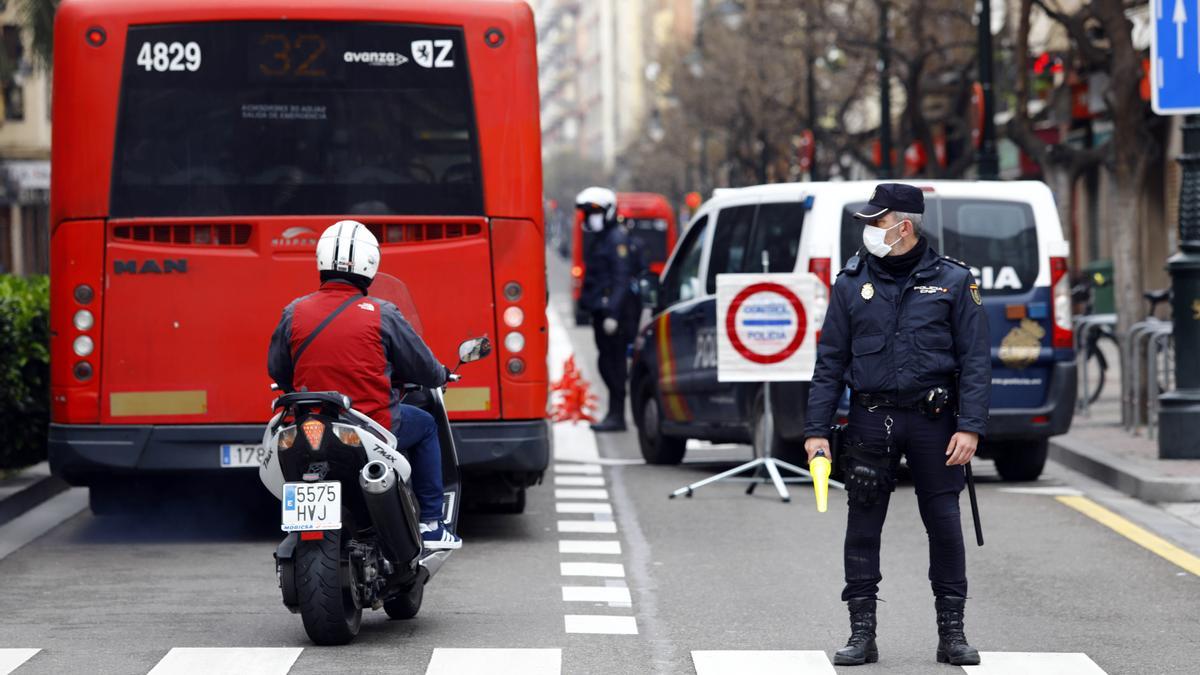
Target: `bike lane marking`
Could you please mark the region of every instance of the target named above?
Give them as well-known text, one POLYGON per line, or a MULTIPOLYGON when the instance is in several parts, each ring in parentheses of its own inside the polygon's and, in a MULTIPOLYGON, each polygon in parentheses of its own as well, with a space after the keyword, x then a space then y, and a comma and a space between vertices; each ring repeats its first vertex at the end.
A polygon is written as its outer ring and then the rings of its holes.
POLYGON ((302 652, 302 648, 172 648, 147 675, 192 675, 196 673, 237 673, 241 675, 286 675, 302 652))

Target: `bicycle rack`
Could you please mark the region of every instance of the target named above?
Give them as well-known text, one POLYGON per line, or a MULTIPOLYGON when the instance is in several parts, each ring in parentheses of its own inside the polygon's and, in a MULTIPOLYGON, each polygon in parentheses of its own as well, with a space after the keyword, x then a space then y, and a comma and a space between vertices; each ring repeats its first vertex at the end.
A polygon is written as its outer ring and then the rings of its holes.
POLYGON ((1087 346, 1091 333, 1106 327, 1114 327, 1117 323, 1117 314, 1093 314, 1074 317, 1074 329, 1077 376, 1079 383, 1077 401, 1077 408, 1085 417, 1090 416, 1089 385, 1089 379, 1087 369, 1087 346))
POLYGON ((1166 357, 1170 352, 1173 335, 1173 326, 1169 324, 1163 328, 1151 334, 1147 342, 1147 418, 1146 423, 1148 439, 1154 439, 1158 421, 1158 397, 1156 393, 1159 382, 1159 362, 1162 357, 1165 373, 1168 379, 1167 388, 1170 389, 1170 380, 1172 373, 1169 361, 1166 357))
MULTIPOLYGON (((1139 428, 1143 423, 1141 393, 1141 367, 1144 362, 1148 372, 1152 369, 1149 363, 1151 359, 1157 359, 1157 353, 1151 353, 1149 347, 1156 336, 1164 334, 1170 336, 1172 329, 1172 322, 1153 318, 1132 325, 1125 340, 1121 341, 1121 360, 1122 420, 1125 430, 1136 436, 1139 428)), ((1157 370, 1156 363, 1153 370, 1157 370)))

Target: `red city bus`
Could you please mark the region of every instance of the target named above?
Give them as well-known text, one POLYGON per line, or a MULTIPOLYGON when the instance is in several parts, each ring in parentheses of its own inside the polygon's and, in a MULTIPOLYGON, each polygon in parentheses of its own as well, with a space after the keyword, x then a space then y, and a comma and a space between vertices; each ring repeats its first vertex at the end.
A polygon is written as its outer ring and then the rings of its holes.
POLYGON ((285 303, 318 287, 314 248, 320 232, 342 217, 366 222, 381 242, 382 270, 405 280, 419 309, 429 344, 444 363, 455 364, 457 343, 470 336, 493 335, 494 355, 464 369, 464 382, 446 393, 465 475, 488 474, 486 498, 520 509, 525 487, 538 481, 548 463, 546 299, 536 41, 532 11, 521 1, 295 0, 64 0, 58 10, 55 33, 52 183, 52 422, 49 447, 52 469, 74 485, 90 485, 101 500, 131 481, 176 472, 256 466, 271 395, 265 365, 267 344, 285 303))
MULTIPOLYGON (((676 242, 677 231, 674 213, 666 197, 655 193, 617 193, 617 216, 619 220, 632 221, 632 233, 642 245, 651 271, 655 274, 660 274, 676 242)), ((582 214, 576 210, 573 231, 573 259, 571 271, 575 318, 577 325, 584 325, 591 319, 578 305, 582 288, 582 283, 586 270, 586 251, 595 239, 595 234, 584 230, 582 224, 582 214)))

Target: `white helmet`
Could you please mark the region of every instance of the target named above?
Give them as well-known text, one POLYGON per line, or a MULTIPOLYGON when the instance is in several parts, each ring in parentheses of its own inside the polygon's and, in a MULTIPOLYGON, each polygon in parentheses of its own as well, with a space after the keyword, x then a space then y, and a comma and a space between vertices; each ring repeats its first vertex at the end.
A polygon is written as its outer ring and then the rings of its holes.
POLYGON ((603 212, 605 221, 614 221, 616 216, 616 194, 610 189, 599 187, 588 187, 578 194, 575 204, 576 208, 588 212, 603 212))
POLYGON ((351 220, 342 220, 328 227, 321 236, 317 245, 317 263, 319 271, 331 271, 355 274, 372 280, 378 270, 380 259, 379 245, 376 238, 364 224, 351 220))

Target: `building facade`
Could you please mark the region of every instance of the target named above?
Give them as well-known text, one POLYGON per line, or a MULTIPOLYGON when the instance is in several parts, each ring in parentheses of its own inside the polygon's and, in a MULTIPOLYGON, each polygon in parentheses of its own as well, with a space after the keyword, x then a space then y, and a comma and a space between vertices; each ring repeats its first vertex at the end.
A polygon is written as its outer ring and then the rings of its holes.
POLYGON ((0 27, 3 39, 3 59, 0 69, 3 93, 0 104, 3 109, 0 118, 0 273, 30 274, 47 272, 49 240, 48 213, 50 173, 50 90, 48 72, 36 66, 28 48, 29 36, 21 27, 17 3, 0 1, 0 27))

